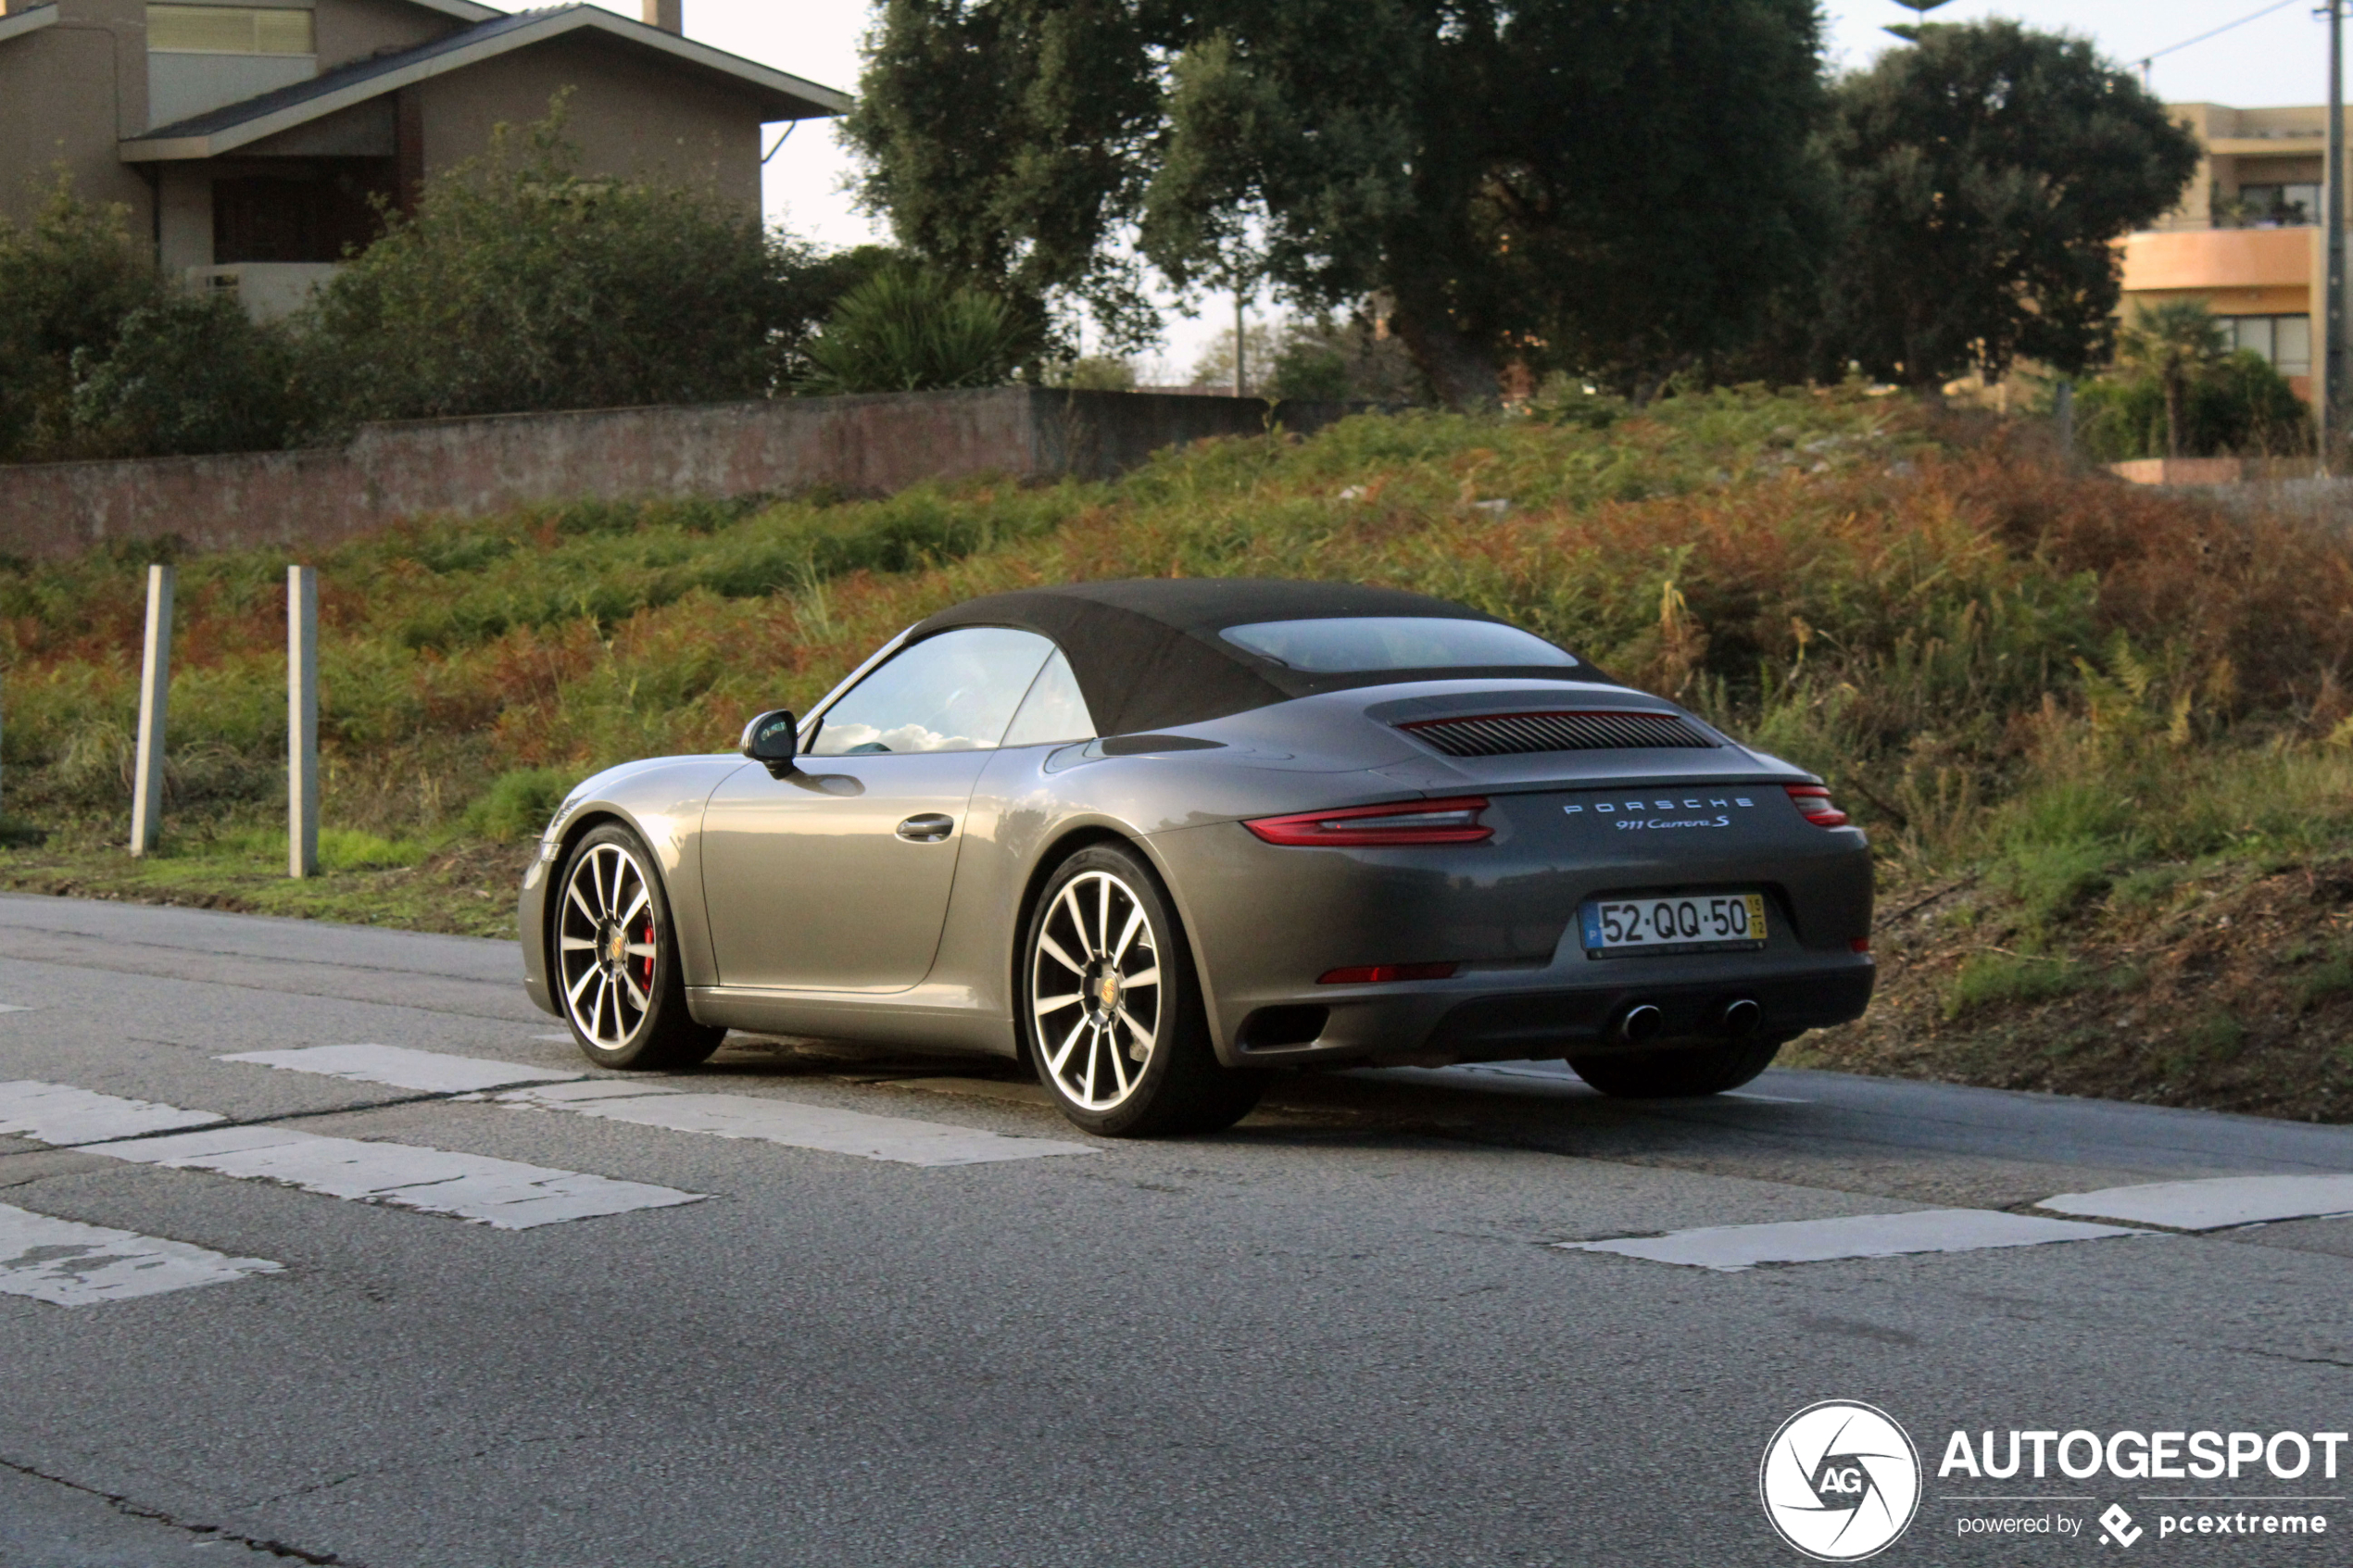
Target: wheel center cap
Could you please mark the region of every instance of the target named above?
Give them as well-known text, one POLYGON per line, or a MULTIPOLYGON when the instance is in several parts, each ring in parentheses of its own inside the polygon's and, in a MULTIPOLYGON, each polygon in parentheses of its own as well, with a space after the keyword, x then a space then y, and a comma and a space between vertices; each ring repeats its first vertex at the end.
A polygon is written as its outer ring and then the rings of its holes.
POLYGON ((1122 992, 1120 976, 1116 971, 1108 971, 1100 976, 1095 986, 1095 997, 1101 1009, 1106 1011, 1114 1010, 1118 1006, 1122 992))
POLYGON ((626 948, 626 932, 623 927, 616 925, 610 928, 600 945, 600 958, 605 963, 617 967, 623 962, 626 948))

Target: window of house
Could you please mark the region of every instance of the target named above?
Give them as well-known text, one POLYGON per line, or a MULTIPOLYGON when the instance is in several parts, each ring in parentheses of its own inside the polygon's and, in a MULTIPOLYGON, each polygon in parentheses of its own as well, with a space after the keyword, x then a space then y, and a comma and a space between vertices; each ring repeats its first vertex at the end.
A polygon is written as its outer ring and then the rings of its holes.
POLYGON ((146 7, 147 46, 155 52, 285 56, 303 56, 315 54, 313 14, 309 9, 164 4, 146 7))
POLYGON ((2321 186, 2317 183, 2285 183, 2241 184, 2237 200, 2242 222, 2250 226, 2308 226, 2318 222, 2321 209, 2321 186))
POLYGON ((373 243, 382 231, 377 201, 390 199, 396 191, 394 160, 352 158, 311 161, 287 159, 283 172, 213 181, 214 260, 220 264, 252 262, 336 262, 373 243))
POLYGON ((2255 351, 2285 377, 2308 376, 2311 370, 2311 335, 2309 317, 2303 315, 2234 316, 2219 319, 2228 343, 2234 349, 2255 351))

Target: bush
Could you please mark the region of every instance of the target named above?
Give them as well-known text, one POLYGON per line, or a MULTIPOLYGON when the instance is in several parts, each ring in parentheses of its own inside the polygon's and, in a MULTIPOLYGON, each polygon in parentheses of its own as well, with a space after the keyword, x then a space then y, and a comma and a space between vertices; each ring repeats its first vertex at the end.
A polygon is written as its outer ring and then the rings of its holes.
POLYGON ((547 768, 525 768, 501 773, 466 812, 465 824, 472 832, 486 837, 513 840, 538 836, 578 777, 568 771, 547 768))
MULTIPOLYGON (((2183 456, 2288 455, 2309 452, 2312 439, 2308 408, 2277 370, 2253 351, 2241 349, 2192 374, 2185 391, 2183 456)), ((2077 438, 2084 455, 2100 463, 2168 455, 2164 388, 2156 374, 2121 371, 2086 383, 2077 390, 2077 438)))
POLYGON ((1029 333, 1011 304, 976 289, 956 286, 937 273, 902 263, 887 268, 846 295, 805 351, 811 369, 803 383, 805 391, 834 394, 875 393, 987 386, 1004 383, 1026 349, 1029 333))
POLYGON ((218 295, 206 296, 167 295, 127 314, 112 351, 102 356, 87 348, 75 353, 71 412, 74 445, 88 455, 143 456, 263 450, 285 446, 311 420, 311 409, 297 379, 296 345, 283 330, 255 323, 232 297, 218 295))
POLYGON ((28 228, 20 230, 0 218, 0 462, 69 456, 73 445, 72 396, 76 357, 111 354, 126 318, 163 298, 163 281, 134 248, 126 229, 126 208, 91 205, 73 196, 69 179, 60 172, 28 228))
POLYGON ((309 332, 347 420, 733 400, 768 395, 789 371, 800 341, 843 270, 762 230, 758 220, 706 192, 580 177, 563 135, 560 100, 549 119, 516 135, 501 126, 488 153, 435 179, 413 217, 387 213, 384 234, 321 291, 310 310, 309 332))

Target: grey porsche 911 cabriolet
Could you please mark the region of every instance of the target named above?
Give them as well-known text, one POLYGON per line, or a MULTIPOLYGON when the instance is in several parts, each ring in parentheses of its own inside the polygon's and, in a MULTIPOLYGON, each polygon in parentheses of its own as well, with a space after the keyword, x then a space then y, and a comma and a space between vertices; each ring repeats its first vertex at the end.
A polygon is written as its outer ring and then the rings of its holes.
POLYGON ((804 717, 763 712, 745 728, 740 754, 648 759, 605 771, 575 787, 548 825, 520 897, 528 990, 603 1067, 672 1068, 703 1060, 729 1028, 1024 1057, 1072 1122, 1101 1135, 1214 1131, 1245 1113, 1275 1069, 1560 1058, 1613 1096, 1716 1094, 1753 1079, 1797 1033, 1859 1017, 1872 993, 1870 851, 1817 777, 1738 744, 1672 704, 1621 684, 1546 640, 1457 604, 1388 589, 1293 581, 1141 580, 1002 593, 942 610, 887 643, 804 717))

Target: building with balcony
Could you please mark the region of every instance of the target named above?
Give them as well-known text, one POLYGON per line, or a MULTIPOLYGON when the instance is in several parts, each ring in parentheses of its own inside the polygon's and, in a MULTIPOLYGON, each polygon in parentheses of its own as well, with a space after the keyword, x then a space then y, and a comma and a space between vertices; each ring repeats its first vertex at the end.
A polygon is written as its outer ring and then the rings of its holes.
POLYGON ((243 0, 233 5, 172 0, 0 0, 0 215, 22 223, 64 169, 82 197, 121 205, 162 267, 201 287, 233 290, 258 317, 291 311, 347 253, 374 238, 380 203, 409 209, 432 176, 487 149, 494 126, 541 120, 557 94, 569 93, 566 132, 585 175, 698 184, 758 214, 763 125, 843 113, 848 95, 684 38, 680 0, 643 0, 643 21, 582 4, 510 14, 466 0, 243 0))
POLYGON ((2309 400, 2318 396, 2316 347, 2319 338, 2313 303, 2322 297, 2325 257, 2321 224, 2326 110, 2322 106, 2246 109, 2209 104, 2172 105, 2177 119, 2199 138, 2206 157, 2179 207, 2153 228, 2123 240, 2122 314, 2129 320, 2137 306, 2179 299, 2201 300, 2222 320, 2233 345, 2260 353, 2309 400))

